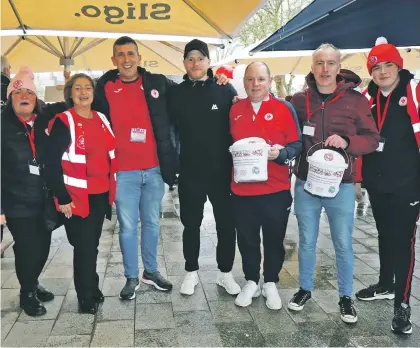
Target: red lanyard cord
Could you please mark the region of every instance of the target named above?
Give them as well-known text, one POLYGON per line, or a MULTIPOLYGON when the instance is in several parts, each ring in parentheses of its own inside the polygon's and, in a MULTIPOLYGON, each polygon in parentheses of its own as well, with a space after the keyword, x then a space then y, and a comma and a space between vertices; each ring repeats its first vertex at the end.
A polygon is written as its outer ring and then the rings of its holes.
POLYGON ((343 90, 339 93, 332 99, 328 101, 325 103, 323 102, 321 106, 311 113, 310 106, 310 92, 309 87, 306 91, 306 112, 308 121, 309 121, 312 115, 313 115, 320 110, 324 109, 326 106, 331 104, 337 101, 345 92, 345 90, 343 90))
MULTIPOLYGON (((35 136, 34 132, 34 128, 32 125, 31 130, 28 130, 27 125, 27 121, 23 120, 20 116, 17 116, 21 123, 24 125, 26 132, 27 137, 28 137, 32 152, 33 156, 33 159, 36 160, 36 150, 34 138, 35 136)), ((36 117, 36 115, 35 115, 28 121, 34 121, 36 117)))
POLYGON ((386 117, 387 115, 389 105, 392 93, 392 90, 390 93, 387 97, 386 103, 384 109, 383 114, 381 115, 380 96, 381 91, 380 90, 378 87, 377 97, 376 99, 377 103, 376 108, 377 106, 377 114, 378 130, 381 131, 383 125, 386 117))

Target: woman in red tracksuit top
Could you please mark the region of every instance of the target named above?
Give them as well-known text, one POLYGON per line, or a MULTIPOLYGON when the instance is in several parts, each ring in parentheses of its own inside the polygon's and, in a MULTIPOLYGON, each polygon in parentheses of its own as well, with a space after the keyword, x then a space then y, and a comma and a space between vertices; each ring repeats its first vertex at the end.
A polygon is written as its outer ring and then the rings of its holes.
POLYGON ((272 81, 268 67, 263 63, 257 62, 249 65, 245 71, 244 83, 248 98, 233 105, 230 114, 230 129, 234 141, 250 137, 257 137, 264 138, 266 142, 272 146, 269 152, 268 171, 268 180, 264 182, 248 183, 236 183, 232 181, 233 204, 239 249, 242 256, 243 269, 247 282, 235 300, 236 305, 246 307, 252 303, 252 298, 261 295, 259 284, 261 256, 260 247, 260 230, 262 226, 264 253, 264 283, 262 290, 268 308, 275 310, 281 309, 282 305, 276 286, 279 280, 278 276, 283 264, 285 252, 283 244, 292 200, 290 192, 290 183, 288 165, 301 151, 302 146, 300 129, 294 109, 288 102, 276 99, 270 95, 269 90, 272 81))
POLYGON ((109 123, 104 115, 92 110, 92 106, 94 90, 94 81, 86 74, 76 74, 67 83, 64 91, 66 102, 73 107, 63 113, 58 114, 49 127, 49 144, 47 152, 47 182, 54 194, 57 208, 66 216, 65 226, 68 239, 70 243, 74 248, 74 281, 79 303, 79 311, 84 313, 96 314, 99 303, 105 300, 99 288, 99 279, 96 269, 98 247, 105 215, 110 215, 110 209, 115 196, 115 139, 109 123))

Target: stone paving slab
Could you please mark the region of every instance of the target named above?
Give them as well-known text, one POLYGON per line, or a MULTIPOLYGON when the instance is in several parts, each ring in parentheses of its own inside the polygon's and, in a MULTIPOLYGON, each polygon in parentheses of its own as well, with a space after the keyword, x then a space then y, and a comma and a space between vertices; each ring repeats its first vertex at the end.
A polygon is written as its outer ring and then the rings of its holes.
MULTIPOLYGON (((19 285, 14 269, 14 256, 12 248, 7 249, 1 262, 1 346, 96 347, 104 346, 183 347, 260 347, 264 346, 283 347, 297 346, 301 347, 382 347, 420 347, 420 238, 416 243, 417 258, 415 264, 412 295, 412 312, 413 332, 412 336, 397 336, 390 331, 393 306, 393 301, 367 302, 354 301, 360 318, 357 324, 349 325, 342 322, 339 315, 335 258, 328 222, 325 216, 321 215, 313 296, 302 312, 297 313, 287 310, 287 302, 297 290, 299 277, 297 220, 294 215, 290 215, 285 241, 286 255, 278 286, 284 307, 279 311, 269 310, 265 305, 265 298, 259 297, 247 308, 240 308, 234 305, 235 297, 228 294, 216 284, 218 270, 215 255, 217 240, 215 225, 210 204, 206 203, 201 233, 199 283, 193 296, 180 295, 179 290, 185 273, 182 246, 182 226, 177 216, 179 212, 179 200, 176 191, 166 193, 162 204, 161 237, 158 249, 159 270, 175 285, 171 292, 159 292, 149 285, 141 283, 135 300, 126 302, 119 301, 118 295, 125 282, 124 271, 119 244, 119 226, 114 215, 111 222, 105 221, 99 247, 98 268, 102 290, 106 297, 96 316, 78 313, 78 305, 72 277, 72 247, 68 242, 63 228, 54 231, 49 259, 39 281, 56 295, 54 300, 46 304, 47 314, 36 319, 26 316, 19 307, 19 285)), ((357 207, 353 239, 355 257, 354 290, 358 290, 377 281, 379 264, 376 227, 370 209, 357 207)), ((239 252, 238 248, 232 272, 241 287, 245 284, 239 252)), ((142 273, 141 251, 139 247, 139 268, 142 273)), ((6 231, 5 239, 11 235, 6 231)))

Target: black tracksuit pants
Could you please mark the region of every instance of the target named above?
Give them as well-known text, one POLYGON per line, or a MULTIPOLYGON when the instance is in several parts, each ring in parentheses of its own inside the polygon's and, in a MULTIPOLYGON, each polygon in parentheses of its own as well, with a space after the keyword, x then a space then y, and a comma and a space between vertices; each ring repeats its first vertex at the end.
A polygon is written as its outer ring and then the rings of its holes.
POLYGON ((236 234, 233 222, 229 179, 222 182, 215 180, 201 180, 197 177, 187 176, 180 174, 178 188, 180 204, 180 213, 181 221, 184 227, 183 236, 183 250, 185 261, 185 270, 189 272, 195 271, 199 269, 198 261, 200 248, 200 228, 203 217, 204 205, 208 197, 213 207, 213 212, 216 223, 216 227, 218 240, 216 254, 216 258, 220 272, 230 272, 232 268, 235 254, 236 234))
POLYGON ((108 205, 108 192, 101 194, 95 194, 89 195, 89 215, 85 218, 73 215, 70 219, 66 219, 65 223, 65 227, 68 239, 74 250, 73 264, 74 270, 74 279, 75 287, 79 301, 91 301, 96 291, 99 287, 99 277, 96 271, 96 267, 99 242, 101 236, 103 223, 108 205))
POLYGON ((380 267, 380 273, 379 282, 382 286, 389 287, 393 285, 395 275, 395 306, 400 306, 401 303, 409 303, 415 258, 416 223, 420 212, 420 195, 418 191, 412 189, 399 191, 395 193, 385 193, 367 188, 378 232, 380 267))
POLYGON ((281 269, 284 261, 285 253, 283 242, 285 237, 292 199, 290 189, 276 193, 264 195, 252 196, 243 196, 233 195, 233 202, 235 221, 238 237, 238 245, 242 258, 243 269, 246 280, 252 280, 258 284, 260 278, 261 248, 260 230, 262 229, 264 252, 264 282, 278 282, 281 269))
POLYGON ((36 217, 18 218, 7 218, 7 225, 13 237, 14 241, 13 249, 15 256, 15 264, 16 274, 20 284, 22 293, 35 291, 38 282, 38 278, 44 267, 48 258, 51 242, 51 232, 45 228, 42 215, 36 217))

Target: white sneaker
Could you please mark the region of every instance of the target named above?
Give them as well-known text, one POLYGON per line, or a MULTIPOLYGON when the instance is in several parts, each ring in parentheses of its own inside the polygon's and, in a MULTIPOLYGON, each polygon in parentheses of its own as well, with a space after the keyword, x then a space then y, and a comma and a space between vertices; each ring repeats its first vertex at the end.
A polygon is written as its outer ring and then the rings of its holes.
POLYGON ((252 299, 260 296, 261 292, 259 285, 253 281, 249 280, 238 295, 235 300, 235 304, 238 306, 245 307, 249 306, 252 302, 252 299))
POLYGON ((278 291, 274 282, 263 283, 262 294, 266 299, 266 305, 269 309, 276 310, 280 310, 282 307, 282 302, 278 291))
POLYGON ((194 272, 188 272, 185 277, 182 284, 180 289, 180 293, 184 295, 191 295, 194 293, 195 287, 198 283, 198 276, 197 271, 192 271, 194 272))
POLYGON ((217 284, 222 287, 231 295, 235 295, 239 294, 241 290, 240 286, 236 283, 231 273, 232 272, 222 273, 224 272, 219 272, 217 280, 217 284))

